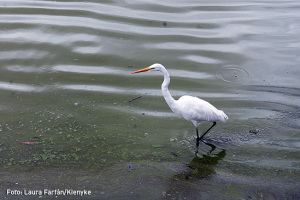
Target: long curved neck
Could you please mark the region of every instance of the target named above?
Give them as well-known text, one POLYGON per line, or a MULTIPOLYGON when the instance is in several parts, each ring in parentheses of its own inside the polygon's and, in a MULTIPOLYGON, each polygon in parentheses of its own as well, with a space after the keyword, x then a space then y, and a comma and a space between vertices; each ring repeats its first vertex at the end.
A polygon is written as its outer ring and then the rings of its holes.
POLYGON ((172 97, 168 89, 168 86, 170 82, 170 76, 166 69, 165 68, 162 72, 164 76, 164 80, 161 87, 162 89, 162 93, 167 103, 172 110, 173 110, 174 105, 176 102, 174 98, 172 97))

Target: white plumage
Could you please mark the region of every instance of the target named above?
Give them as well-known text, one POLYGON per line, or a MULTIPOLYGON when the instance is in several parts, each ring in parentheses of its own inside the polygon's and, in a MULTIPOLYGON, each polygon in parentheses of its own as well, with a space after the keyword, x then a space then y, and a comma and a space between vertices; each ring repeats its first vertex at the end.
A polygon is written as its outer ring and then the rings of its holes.
POLYGON ((228 118, 226 114, 223 111, 219 110, 212 105, 206 101, 198 98, 197 97, 187 96, 182 96, 177 100, 175 105, 174 112, 178 113, 179 114, 184 118, 189 121, 190 121, 196 126, 200 123, 206 122, 210 122, 219 121, 225 122, 228 118))
POLYGON ((163 65, 159 64, 154 64, 149 67, 133 72, 133 73, 145 72, 150 70, 153 71, 158 71, 162 72, 164 76, 164 80, 162 84, 162 93, 167 103, 173 112, 178 114, 187 120, 192 122, 196 128, 197 136, 197 145, 203 137, 216 123, 216 121, 227 122, 228 117, 223 111, 216 108, 208 102, 199 98, 190 96, 183 96, 176 100, 172 97, 168 89, 168 86, 170 82, 170 77, 168 72, 163 65), (209 122, 214 123, 200 138, 198 132, 198 125, 202 123, 206 123, 209 122))

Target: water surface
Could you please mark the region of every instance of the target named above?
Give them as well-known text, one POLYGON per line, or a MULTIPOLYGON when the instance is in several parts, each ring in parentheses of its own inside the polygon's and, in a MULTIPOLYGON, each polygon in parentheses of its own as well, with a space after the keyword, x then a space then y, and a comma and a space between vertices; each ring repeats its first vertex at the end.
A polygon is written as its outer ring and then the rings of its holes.
MULTIPOLYGON (((87 189, 92 191, 92 195, 83 197, 89 199, 276 199, 300 199, 299 170, 300 129, 299 89, 300 17, 298 1, 189 1, 181 2, 165 1, 161 2, 145 1, 4 1, 0 2, 0 140, 0 196, 6 199, 31 199, 35 196, 6 196, 6 189, 24 190, 63 189, 70 188, 76 190, 87 189), (161 94, 160 88, 163 78, 159 72, 131 74, 135 70, 149 66, 154 63, 161 63, 167 68, 171 76, 170 90, 175 100, 183 95, 197 96, 210 102, 229 116, 227 123, 218 123, 206 137, 205 141, 197 148, 195 144, 195 133, 193 125, 172 113, 161 94), (34 142, 27 145, 19 142, 34 142)), ((210 124, 203 124, 198 128, 204 132, 210 124)), ((40 199, 50 199, 54 196, 41 195, 40 199)), ((67 196, 66 199, 77 199, 79 196, 67 196)))

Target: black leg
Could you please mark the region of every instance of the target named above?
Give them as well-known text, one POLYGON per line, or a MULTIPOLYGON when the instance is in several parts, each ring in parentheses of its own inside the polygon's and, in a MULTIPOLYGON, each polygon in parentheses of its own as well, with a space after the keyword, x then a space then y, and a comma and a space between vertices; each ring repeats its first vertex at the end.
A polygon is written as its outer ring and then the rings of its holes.
POLYGON ((198 131, 198 127, 196 127, 196 132, 197 136, 196 145, 198 148, 200 139, 199 136, 198 131))
POLYGON ((213 122, 213 124, 203 135, 199 138, 198 133, 197 136, 197 140, 198 142, 198 137, 200 141, 201 140, 202 140, 205 135, 216 125, 216 122, 213 122))

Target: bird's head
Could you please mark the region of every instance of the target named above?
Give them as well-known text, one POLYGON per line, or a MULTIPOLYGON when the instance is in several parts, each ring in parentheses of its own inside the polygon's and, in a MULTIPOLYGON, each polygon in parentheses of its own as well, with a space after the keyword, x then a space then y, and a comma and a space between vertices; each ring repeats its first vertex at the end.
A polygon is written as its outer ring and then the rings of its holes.
POLYGON ((146 68, 139 70, 136 71, 131 74, 133 74, 142 72, 151 71, 149 70, 154 71, 163 71, 161 70, 165 69, 163 65, 157 63, 155 64, 154 64, 146 68))

